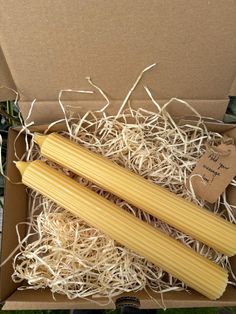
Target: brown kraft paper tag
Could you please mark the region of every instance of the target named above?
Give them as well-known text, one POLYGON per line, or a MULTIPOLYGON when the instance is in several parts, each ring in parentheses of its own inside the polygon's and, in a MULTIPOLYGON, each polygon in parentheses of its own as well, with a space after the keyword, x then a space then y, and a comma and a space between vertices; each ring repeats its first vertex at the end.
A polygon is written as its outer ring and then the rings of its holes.
POLYGON ((219 144, 221 145, 213 147, 206 151, 204 155, 200 158, 196 166, 188 179, 190 180, 194 191, 198 196, 207 201, 211 203, 216 202, 218 198, 224 191, 234 177, 236 173, 236 149, 235 145, 219 144))

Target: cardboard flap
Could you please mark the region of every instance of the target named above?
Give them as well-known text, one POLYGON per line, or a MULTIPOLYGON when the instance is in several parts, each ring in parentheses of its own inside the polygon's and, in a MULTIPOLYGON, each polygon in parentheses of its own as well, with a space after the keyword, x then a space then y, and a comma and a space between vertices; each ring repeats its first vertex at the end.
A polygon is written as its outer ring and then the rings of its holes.
POLYGON ((16 87, 14 83, 9 69, 5 59, 5 58, 0 45, 0 102, 2 101, 9 100, 15 98, 15 96, 14 94, 9 88, 16 90, 16 87))
MULTIPOLYGON (((236 4, 234 0, 225 1, 153 0, 145 1, 119 0, 90 0, 52 1, 0 0, 0 37, 4 58, 1 56, 1 66, 5 58, 14 82, 24 101, 29 101, 35 98, 39 100, 56 100, 61 89, 90 89, 84 77, 91 75, 94 80, 113 99, 123 99, 141 69, 157 61, 158 66, 145 75, 144 81, 152 90, 156 99, 167 99, 174 97, 189 99, 227 99, 236 71, 236 43, 235 28, 236 4)), ((145 99, 147 97, 141 83, 135 94, 135 99, 145 99)), ((11 85, 9 73, 1 69, 2 75, 1 80, 11 85)), ((81 95, 81 100, 99 99, 98 93, 92 95, 81 95)), ((69 93, 68 100, 72 97, 69 93)))
MULTIPOLYGON (((33 121, 37 125, 50 123, 58 120, 64 118, 64 115, 58 101, 36 101, 31 109, 32 102, 21 102, 20 105, 23 118, 29 123, 33 121), (29 116, 29 112, 31 112, 29 116)), ((197 110, 199 114, 206 117, 210 117, 215 119, 222 120, 227 108, 228 101, 226 100, 187 100, 188 103, 197 110)), ((101 109, 105 104, 104 100, 100 101, 96 100, 97 101, 63 101, 64 108, 69 110, 72 113, 82 115, 88 111, 95 111, 101 109)), ((168 107, 168 112, 173 116, 177 117, 189 115, 193 112, 184 105, 174 100, 168 107)), ((150 100, 132 100, 130 103, 133 108, 144 108, 148 110, 156 112, 156 108, 150 100)), ((113 115, 117 114, 121 105, 121 101, 112 101, 112 103, 106 110, 107 113, 113 115)), ((161 106, 167 102, 167 100, 158 100, 158 104, 161 106)))
POLYGON ((236 75, 235 78, 231 86, 230 92, 229 95, 231 96, 235 96, 236 94, 236 75))

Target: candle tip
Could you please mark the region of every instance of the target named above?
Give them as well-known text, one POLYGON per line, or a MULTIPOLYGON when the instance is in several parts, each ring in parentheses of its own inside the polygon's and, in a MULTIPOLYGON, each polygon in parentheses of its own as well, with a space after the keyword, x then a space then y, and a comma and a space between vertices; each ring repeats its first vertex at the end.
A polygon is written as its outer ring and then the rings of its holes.
POLYGON ((47 135, 43 135, 39 133, 34 133, 34 140, 41 148, 42 146, 44 141, 47 137, 47 135))
POLYGON ((21 174, 22 175, 23 175, 27 167, 29 166, 30 162, 18 161, 19 162, 15 162, 16 167, 17 167, 21 174))

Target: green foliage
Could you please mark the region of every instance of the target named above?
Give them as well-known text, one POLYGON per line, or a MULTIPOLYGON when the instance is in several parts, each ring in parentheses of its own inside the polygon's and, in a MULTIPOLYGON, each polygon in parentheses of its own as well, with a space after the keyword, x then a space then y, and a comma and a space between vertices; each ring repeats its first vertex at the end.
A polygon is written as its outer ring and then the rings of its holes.
MULTIPOLYGON (((2 160, 3 169, 5 169, 6 164, 7 144, 7 139, 8 131, 9 127, 13 127, 19 125, 20 123, 18 107, 12 102, 10 101, 6 101, 8 102, 0 102, 0 134, 2 138, 2 146, 1 150, 2 160)), ((3 194, 4 188, 4 180, 3 176, 0 176, 0 196, 4 195, 3 194)))
POLYGON ((226 114, 225 114, 224 118, 224 122, 227 123, 236 123, 236 96, 231 96, 230 99, 226 114))
POLYGON ((25 310, 19 311, 21 310, 18 310, 14 311, 1 311, 1 314, 68 314, 71 312, 68 310, 27 310, 29 311, 25 310))

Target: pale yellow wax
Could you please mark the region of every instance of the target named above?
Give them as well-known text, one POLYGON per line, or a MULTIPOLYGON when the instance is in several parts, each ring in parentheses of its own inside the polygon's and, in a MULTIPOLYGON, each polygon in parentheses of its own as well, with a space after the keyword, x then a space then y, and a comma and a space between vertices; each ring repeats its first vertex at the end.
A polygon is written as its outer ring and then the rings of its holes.
POLYGON ((116 241, 134 251, 180 280, 207 297, 211 299, 216 299, 220 297, 226 288, 228 275, 225 270, 204 257, 201 256, 189 248, 140 220, 94 192, 76 182, 76 181, 53 169, 41 161, 35 161, 30 163, 18 162, 16 164, 22 175, 22 182, 29 187, 41 193, 72 213, 79 216, 92 226, 100 230, 116 241))
POLYGON ((181 198, 155 184, 152 183, 124 168, 115 164, 109 160, 84 148, 77 144, 55 133, 45 136, 36 134, 35 139, 41 148, 42 155, 77 174, 82 176, 95 183, 106 190, 154 216, 192 237, 225 254, 232 257, 236 252, 236 226, 211 212, 181 198))

